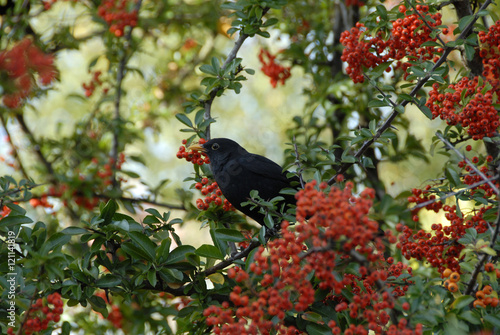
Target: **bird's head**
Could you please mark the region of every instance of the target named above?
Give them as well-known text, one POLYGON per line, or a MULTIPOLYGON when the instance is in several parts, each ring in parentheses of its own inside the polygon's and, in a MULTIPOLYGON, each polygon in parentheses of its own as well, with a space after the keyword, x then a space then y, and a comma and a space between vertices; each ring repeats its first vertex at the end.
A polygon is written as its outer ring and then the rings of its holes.
POLYGON ((221 164, 231 158, 248 153, 247 151, 236 142, 232 140, 225 138, 215 138, 210 140, 203 144, 199 144, 199 143, 191 145, 188 149, 193 150, 204 152, 209 158, 212 164, 221 164))

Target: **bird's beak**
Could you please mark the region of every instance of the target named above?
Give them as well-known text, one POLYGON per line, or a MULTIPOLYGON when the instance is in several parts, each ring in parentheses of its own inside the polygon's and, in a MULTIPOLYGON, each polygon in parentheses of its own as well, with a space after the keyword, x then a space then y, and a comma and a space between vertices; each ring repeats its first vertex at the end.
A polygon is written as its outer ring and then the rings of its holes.
POLYGON ((192 150, 197 151, 205 152, 207 151, 203 146, 198 143, 195 143, 191 145, 188 148, 188 150, 192 150))

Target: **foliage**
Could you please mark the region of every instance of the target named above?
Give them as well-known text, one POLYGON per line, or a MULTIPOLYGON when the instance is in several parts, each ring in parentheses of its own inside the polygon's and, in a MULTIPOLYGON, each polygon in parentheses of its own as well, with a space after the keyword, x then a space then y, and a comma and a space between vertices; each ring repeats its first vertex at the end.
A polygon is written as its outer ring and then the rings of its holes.
MULTIPOLYGON (((482 3, 407 0, 401 3, 261 0, 215 1, 150 1, 146 0, 58 1, 7 1, 0 2, 1 25, 0 38, 0 121, 11 150, 2 160, 12 175, 0 176, 1 287, 0 326, 6 334, 92 333, 171 334, 369 334, 497 334, 500 330, 499 304, 500 266, 499 160, 500 30, 497 7, 489 0, 482 3), (292 145, 285 150, 285 167, 302 180, 301 190, 283 190, 295 194, 298 207, 285 213, 276 205, 280 199, 262 199, 253 191, 246 205, 258 207, 266 216, 266 226, 258 227, 246 221, 226 200, 210 172, 208 157, 189 148, 191 144, 208 140, 217 117, 211 106, 225 94, 245 92, 248 78, 257 72, 249 67, 241 45, 257 39, 271 41, 256 54, 271 89, 279 90, 302 72, 306 106, 285 134, 292 145), (175 156, 184 161, 186 189, 173 190, 167 179, 154 186, 147 185, 142 175, 129 169, 132 164, 149 165, 148 158, 130 148, 143 139, 145 130, 160 134, 163 121, 180 123, 185 137, 175 156), (83 48, 90 41, 99 41, 103 48, 89 64, 87 79, 65 98, 86 107, 81 116, 54 137, 45 137, 33 131, 37 118, 50 117, 50 108, 42 104, 54 94, 63 94, 63 55, 83 48), (408 163, 439 166, 439 176, 423 176, 413 188, 395 195, 382 178, 389 164, 408 163), (207 228, 211 239, 198 246, 187 245, 179 231, 188 225, 207 228), (75 20, 43 31, 36 25, 66 11, 79 13, 85 28, 75 20), (138 77, 146 84, 141 91, 149 113, 141 113, 126 82, 138 77), (442 120, 435 134, 417 134, 414 116, 422 114, 428 120, 442 120), (147 69, 136 65, 151 49, 159 61, 147 69), (227 53, 215 41, 218 37, 235 41, 227 53), (278 39, 290 41, 283 50, 272 50, 278 39), (136 185, 147 190, 140 197, 136 185)), ((179 146, 172 134, 171 146, 179 146)))

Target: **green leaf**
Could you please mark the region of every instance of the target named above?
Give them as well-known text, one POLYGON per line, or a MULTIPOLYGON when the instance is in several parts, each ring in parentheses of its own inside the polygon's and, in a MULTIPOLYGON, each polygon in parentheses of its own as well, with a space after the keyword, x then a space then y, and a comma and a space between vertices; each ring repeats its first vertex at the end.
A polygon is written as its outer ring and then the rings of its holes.
POLYGON ((149 256, 146 252, 134 244, 130 242, 126 242, 121 245, 122 250, 130 256, 138 260, 147 260, 149 256))
MULTIPOLYGON (((374 79, 381 76, 385 71, 391 64, 391 62, 386 62, 377 66, 370 71, 369 70, 368 76, 372 79, 374 79)), ((381 7, 383 7, 382 5, 381 7)))
POLYGON ((77 235, 89 233, 90 232, 86 229, 78 227, 67 227, 60 232, 67 235, 77 235))
POLYGON ((459 310, 462 309, 467 306, 475 300, 474 297, 467 295, 466 295, 458 297, 454 302, 453 301, 452 308, 459 309, 459 310))
POLYGON ((120 283, 121 285, 121 279, 114 275, 108 274, 98 279, 95 284, 97 286, 101 288, 110 288, 118 286, 120 283))
POLYGON ((331 329, 325 325, 315 324, 316 323, 311 323, 306 326, 307 334, 310 335, 328 335, 332 333, 331 329))
POLYGON ((164 281, 169 282, 181 282, 183 279, 183 274, 180 270, 168 268, 164 268, 159 271, 160 278, 161 277, 164 281))
POLYGON ((447 167, 445 171, 445 174, 448 180, 450 181, 451 185, 455 187, 460 185, 462 184, 460 178, 459 174, 452 168, 451 167, 447 167))
POLYGON ((50 251, 62 246, 67 243, 71 240, 71 236, 58 232, 51 236, 45 243, 42 248, 41 252, 42 254, 46 254, 50 251))
POLYGON ((144 251, 147 256, 147 260, 151 262, 155 260, 156 252, 156 244, 153 242, 146 236, 143 233, 134 231, 129 233, 130 238, 134 242, 144 251))
POLYGON ((158 263, 162 263, 166 261, 167 260, 170 253, 171 239, 169 238, 165 238, 167 239, 162 240, 161 244, 157 249, 157 253, 156 258, 158 263))
POLYGON ((384 100, 373 99, 368 102, 368 107, 374 108, 377 107, 384 107, 389 106, 388 102, 387 102, 384 100))
POLYGON ((494 315, 486 314, 488 315, 484 315, 484 319, 493 325, 494 325, 495 328, 500 328, 500 318, 494 315))
POLYGON ((32 223, 33 221, 32 219, 26 216, 16 215, 9 215, 0 220, 0 227, 10 227, 16 225, 24 224, 28 223, 32 223))
POLYGON ((145 210, 147 212, 160 219, 162 219, 162 217, 158 210, 154 208, 149 208, 145 210))
POLYGON ((99 218, 103 220, 102 224, 104 225, 109 224, 112 220, 112 219, 118 208, 118 205, 116 201, 112 199, 110 199, 101 211, 99 218))
POLYGON ((280 21, 276 18, 270 18, 266 20, 262 26, 263 27, 268 27, 276 24, 280 21))
POLYGON ((157 283, 156 272, 154 269, 150 269, 147 274, 147 278, 150 284, 154 287, 155 287, 157 283))
POLYGON ((191 121, 185 114, 179 113, 174 116, 180 121, 180 122, 187 126, 191 128, 193 128, 193 125, 191 121))
POLYGON ((466 56, 466 59, 469 60, 469 61, 473 59, 475 54, 475 50, 474 46, 473 46, 469 44, 465 44, 464 47, 465 52, 466 56))
POLYGON ((171 251, 167 259, 166 264, 170 264, 177 263, 186 259, 185 255, 188 253, 194 252, 196 250, 193 246, 187 245, 181 245, 171 251))
POLYGON ((204 73, 214 76, 218 76, 216 75, 218 74, 213 67, 207 64, 204 64, 200 66, 199 70, 204 73))
POLYGON ((221 228, 217 228, 219 229, 215 229, 215 237, 220 240, 224 241, 235 242, 241 242, 246 240, 242 233, 238 230, 233 229, 221 228))
POLYGON ((213 258, 216 259, 224 259, 224 257, 218 248, 212 245, 204 244, 197 249, 196 248, 195 254, 201 257, 213 258))
POLYGON ((479 315, 476 314, 469 310, 467 310, 459 315, 459 317, 468 322, 476 325, 482 324, 482 321, 479 315))
POLYGON ((474 15, 469 15, 460 19, 459 23, 458 24, 458 28, 459 28, 461 32, 470 24, 474 21, 475 18, 474 15))

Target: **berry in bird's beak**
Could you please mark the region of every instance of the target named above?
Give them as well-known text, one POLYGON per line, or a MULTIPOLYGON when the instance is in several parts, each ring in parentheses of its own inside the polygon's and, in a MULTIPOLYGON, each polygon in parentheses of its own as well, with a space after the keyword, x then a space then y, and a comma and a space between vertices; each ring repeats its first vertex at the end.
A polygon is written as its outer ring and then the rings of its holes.
POLYGON ((205 152, 207 151, 202 145, 198 143, 195 143, 191 145, 188 148, 188 150, 192 150, 197 151, 205 152))

